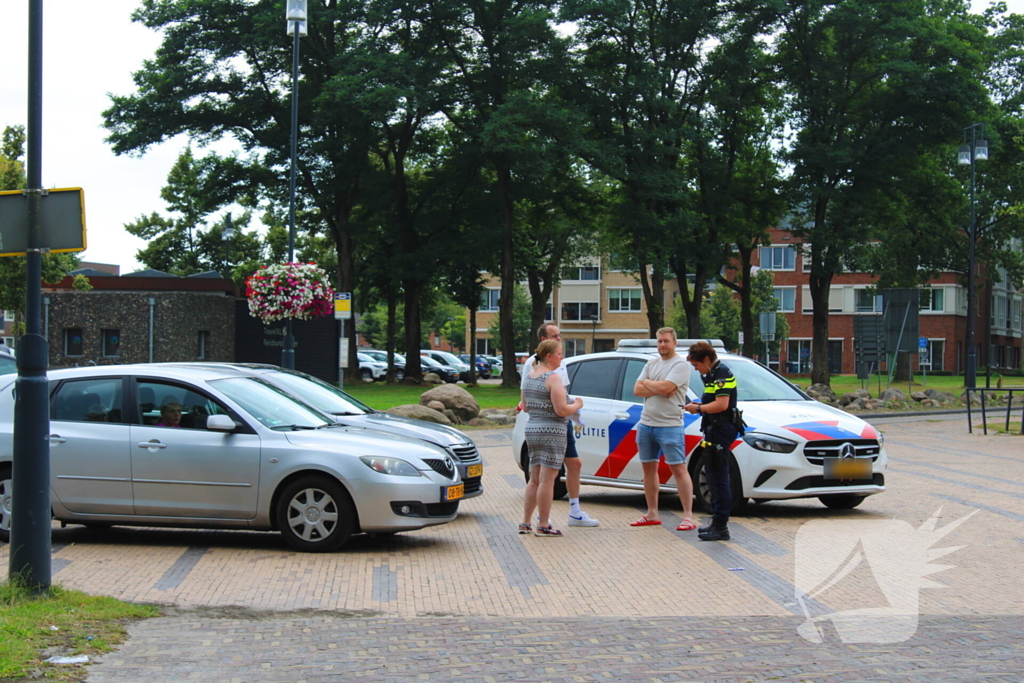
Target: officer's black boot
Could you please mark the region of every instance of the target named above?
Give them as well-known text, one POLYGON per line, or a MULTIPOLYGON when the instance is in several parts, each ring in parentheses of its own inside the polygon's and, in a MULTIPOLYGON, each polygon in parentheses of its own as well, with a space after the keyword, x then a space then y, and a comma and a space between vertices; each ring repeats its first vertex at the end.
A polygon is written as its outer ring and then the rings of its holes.
POLYGON ((707 527, 703 527, 698 530, 698 538, 703 541, 723 541, 730 540, 730 535, 726 521, 720 521, 714 520, 707 527))

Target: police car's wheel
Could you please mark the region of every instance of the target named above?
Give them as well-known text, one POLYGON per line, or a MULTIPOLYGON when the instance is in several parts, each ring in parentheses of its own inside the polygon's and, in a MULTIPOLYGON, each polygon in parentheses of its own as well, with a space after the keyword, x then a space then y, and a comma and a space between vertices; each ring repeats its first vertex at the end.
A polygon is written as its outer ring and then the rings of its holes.
POLYGON ((867 497, 851 494, 834 494, 819 496, 819 500, 827 507, 831 509, 851 509, 860 505, 867 497))
MULTIPOLYGON (((691 478, 694 485, 694 493, 698 507, 709 513, 712 511, 710 490, 704 466, 704 452, 699 450, 692 460, 691 478)), ((748 501, 742 494, 742 483, 737 465, 734 458, 730 458, 731 515, 741 515, 746 509, 748 501)))
MULTIPOLYGON (((557 500, 563 499, 567 494, 567 484, 562 480, 565 476, 565 469, 563 465, 554 484, 553 499, 557 500)), ((524 477, 527 484, 530 480, 530 461, 527 446, 524 444, 521 455, 522 468, 524 472, 524 477)))
POLYGON ((9 542, 12 507, 12 478, 10 465, 0 465, 0 542, 9 542))

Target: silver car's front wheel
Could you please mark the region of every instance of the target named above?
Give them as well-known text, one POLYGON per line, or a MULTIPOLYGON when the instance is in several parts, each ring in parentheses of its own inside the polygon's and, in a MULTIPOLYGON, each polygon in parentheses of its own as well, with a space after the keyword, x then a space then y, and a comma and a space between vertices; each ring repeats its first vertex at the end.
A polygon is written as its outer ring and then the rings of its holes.
POLYGON ((12 483, 10 466, 2 466, 0 469, 0 542, 8 542, 10 531, 12 507, 12 483))
POLYGON ((331 552, 341 547, 351 535, 355 527, 355 511, 348 494, 338 482, 326 476, 308 476, 295 480, 283 491, 278 504, 278 527, 288 544, 298 550, 308 552, 331 552))

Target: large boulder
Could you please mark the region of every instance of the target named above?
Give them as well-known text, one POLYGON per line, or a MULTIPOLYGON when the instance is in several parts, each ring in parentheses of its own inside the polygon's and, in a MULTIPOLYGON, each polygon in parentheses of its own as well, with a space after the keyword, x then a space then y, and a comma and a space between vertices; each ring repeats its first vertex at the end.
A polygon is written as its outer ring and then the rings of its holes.
POLYGON ((451 426, 452 422, 443 413, 424 406, 413 404, 405 404, 390 408, 385 412, 403 417, 431 422, 451 426))
POLYGON ((916 402, 920 403, 928 399, 928 396, 923 392, 911 392, 911 398, 916 402))
POLYGON ((899 389, 891 386, 883 391, 880 397, 881 400, 886 402, 907 401, 907 395, 899 389))
POLYGON ((929 399, 940 402, 950 402, 956 400, 956 396, 952 393, 939 390, 930 387, 923 392, 929 399))
POLYGON ((812 385, 808 388, 807 393, 818 400, 829 403, 833 403, 837 400, 837 396, 833 390, 828 385, 821 383, 817 383, 812 385))
POLYGON ((453 384, 447 384, 429 390, 421 395, 420 404, 426 406, 432 401, 438 401, 444 404, 445 408, 451 410, 462 422, 466 422, 478 416, 480 410, 479 405, 470 393, 460 386, 453 384))

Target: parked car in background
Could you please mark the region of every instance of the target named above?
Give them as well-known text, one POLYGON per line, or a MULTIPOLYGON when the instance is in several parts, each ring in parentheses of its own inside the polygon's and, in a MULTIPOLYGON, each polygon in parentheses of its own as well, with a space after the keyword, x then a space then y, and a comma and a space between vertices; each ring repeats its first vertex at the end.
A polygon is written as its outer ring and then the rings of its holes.
MULTIPOLYGON (((699 340, 713 343, 719 357, 736 376, 738 406, 748 427, 732 448, 730 461, 733 511, 740 512, 750 498, 756 501, 816 498, 831 509, 853 509, 869 496, 884 492, 887 461, 883 435, 867 422, 851 414, 815 400, 780 375, 747 358, 727 353, 719 340, 699 340)), ((643 477, 635 439, 644 400, 633 395, 634 383, 648 360, 657 356, 656 340, 621 340, 616 351, 567 358, 564 362, 570 380, 569 395, 584 397, 581 425, 575 427, 583 483, 641 490, 643 477)), ((684 412, 685 448, 697 502, 705 509, 710 509, 709 490, 703 467, 704 451, 696 449, 702 439, 699 416, 684 412)), ((513 454, 521 468, 528 465, 524 431, 526 416, 519 414, 513 433, 513 454)), ((698 372, 691 371, 688 400, 699 400, 704 388, 698 372)), ((661 491, 676 491, 664 464, 661 491)), ((678 340, 677 353, 684 356, 694 340, 678 340)), ((565 496, 565 483, 557 479, 555 497, 565 496)))
POLYGON ((16 359, 12 350, 4 344, 0 344, 0 375, 12 373, 17 373, 16 359))
POLYGON ((357 357, 360 369, 360 375, 363 381, 377 381, 386 379, 387 371, 387 362, 381 362, 362 352, 358 352, 357 357))
MULTIPOLYGON (((481 356, 476 356, 476 374, 479 379, 489 379, 492 375, 492 368, 491 363, 481 356)), ((457 357, 466 364, 470 364, 471 358, 470 354, 461 354, 457 357)))
POLYGON ((495 356, 488 354, 481 354, 479 357, 483 358, 489 362, 491 366, 491 377, 499 377, 502 375, 503 363, 501 359, 495 356))
POLYGON ((420 355, 421 368, 424 375, 428 373, 434 373, 443 381, 447 383, 457 383, 459 379, 459 369, 442 364, 425 355, 420 355))
POLYGON ((438 363, 449 367, 455 370, 457 379, 464 381, 468 381, 470 368, 469 364, 462 361, 452 353, 438 350, 421 350, 421 356, 426 356, 438 363))
MULTIPOLYGON (((399 382, 403 380, 405 375, 405 366, 406 362, 405 357, 398 353, 394 353, 394 379, 399 382)), ((366 355, 378 362, 384 363, 385 367, 385 378, 388 359, 387 352, 373 349, 360 349, 359 353, 366 355)))
POLYGON ((284 369, 274 365, 230 363, 174 363, 175 366, 204 368, 216 367, 227 373, 257 377, 288 393, 292 397, 331 417, 340 424, 355 427, 361 427, 424 440, 444 448, 454 459, 465 487, 465 499, 482 495, 482 458, 473 440, 458 430, 444 425, 401 417, 371 408, 332 384, 302 372, 284 369))
MULTIPOLYGON (((61 369, 50 371, 50 493, 53 516, 62 522, 101 527, 116 525, 278 530, 293 549, 312 552, 336 551, 355 533, 395 533, 454 521, 465 488, 451 453, 434 443, 371 429, 344 426, 259 377, 245 376, 216 367, 181 367, 154 363, 61 369), (181 410, 178 429, 161 425, 174 410, 181 410)), ((11 492, 12 474, 14 377, 6 375, 0 383, 0 491, 11 492)), ((9 540, 11 513, 6 495, 0 518, 0 540, 9 540)))

